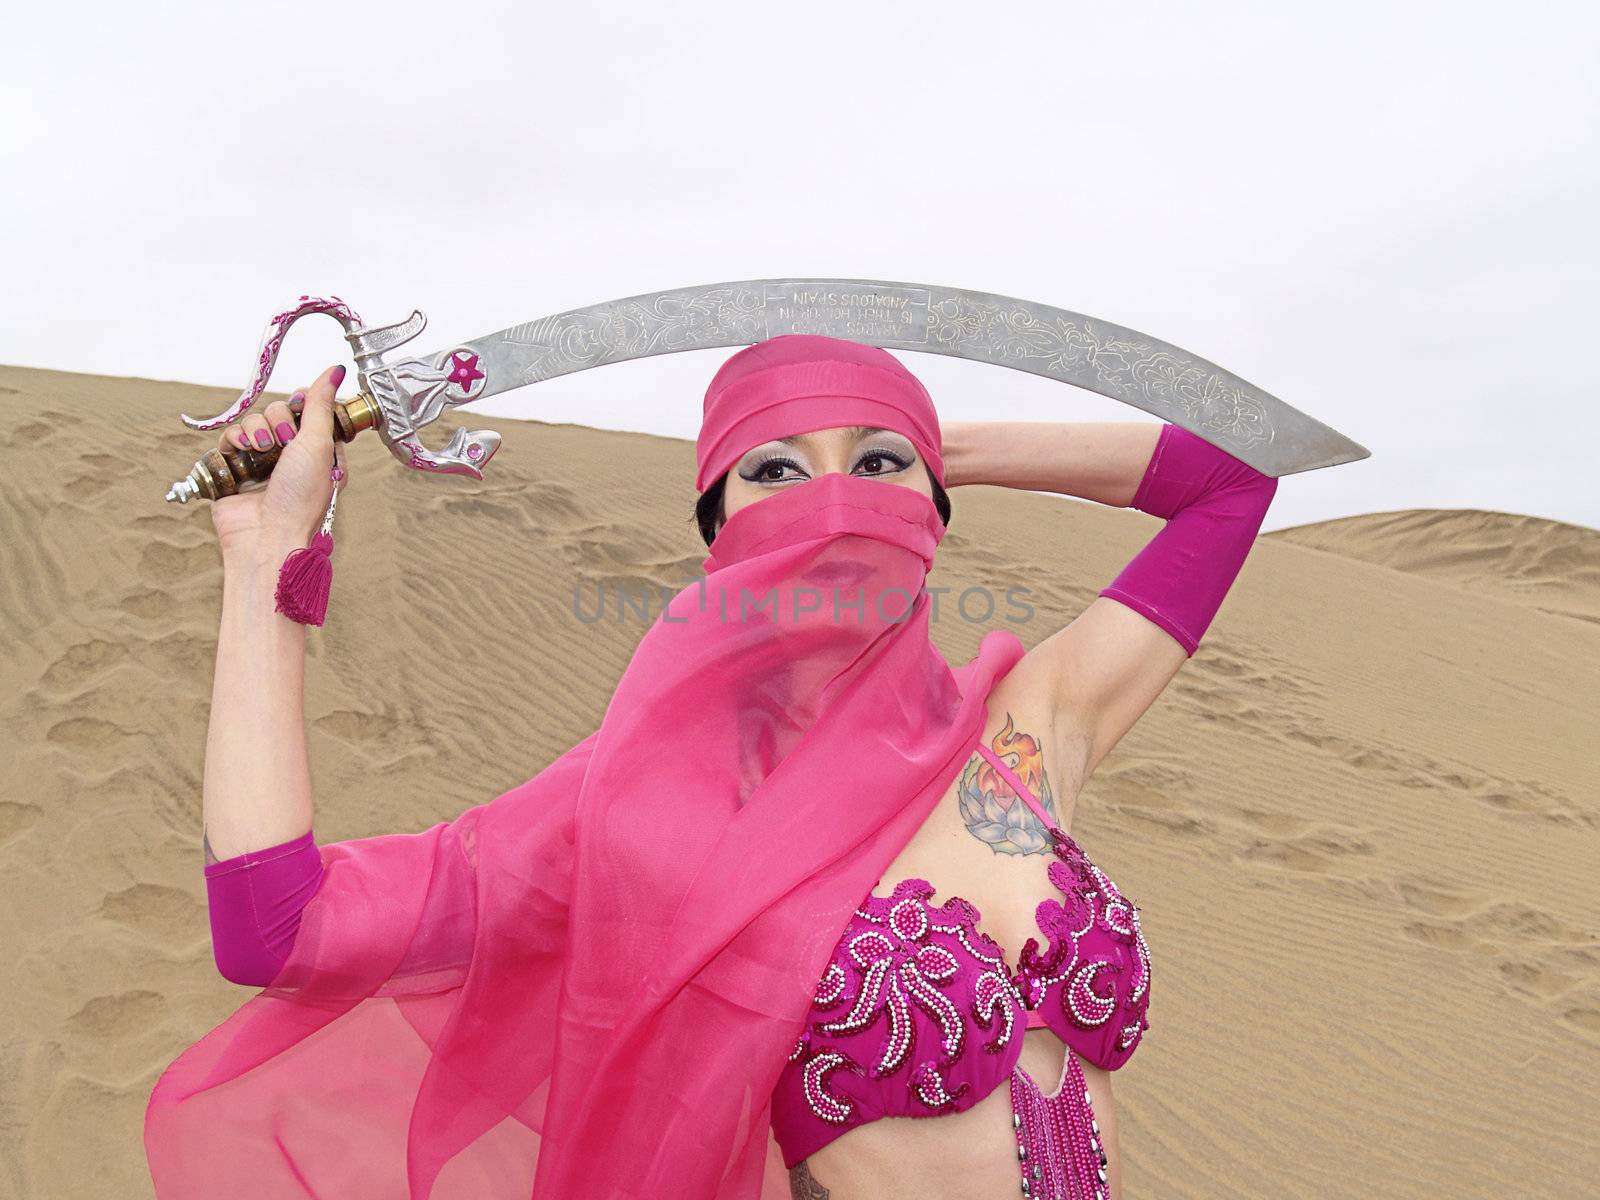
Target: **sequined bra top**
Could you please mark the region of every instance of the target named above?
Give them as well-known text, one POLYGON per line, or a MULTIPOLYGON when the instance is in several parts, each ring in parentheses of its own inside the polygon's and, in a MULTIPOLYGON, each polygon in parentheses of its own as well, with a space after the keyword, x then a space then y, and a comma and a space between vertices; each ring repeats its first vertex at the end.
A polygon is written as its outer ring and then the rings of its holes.
POLYGON ((1150 965, 1136 907, 1047 814, 1037 797, 991 748, 980 743, 976 750, 1049 829, 1054 857, 1045 874, 1062 896, 1040 901, 1034 917, 1048 947, 1040 954, 1038 938, 1027 939, 1013 968, 999 944, 976 928, 982 916, 973 904, 955 895, 936 907, 928 901, 936 889, 924 878, 902 878, 888 897, 869 895, 853 914, 816 988, 806 1024, 783 1069, 772 1099, 772 1131, 788 1168, 853 1127, 888 1116, 928 1117, 971 1108, 1012 1075, 1026 1028, 1047 1026, 1088 1061, 1104 1069, 1117 1069, 1131 1056, 1148 1024, 1150 965))

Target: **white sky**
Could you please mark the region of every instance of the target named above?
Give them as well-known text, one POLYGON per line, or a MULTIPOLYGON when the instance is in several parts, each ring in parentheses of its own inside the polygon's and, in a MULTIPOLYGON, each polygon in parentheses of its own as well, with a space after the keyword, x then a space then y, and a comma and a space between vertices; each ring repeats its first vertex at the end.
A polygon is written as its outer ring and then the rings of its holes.
MULTIPOLYGON (((244 387, 266 319, 304 293, 341 296, 374 325, 423 309, 431 324, 404 357, 572 307, 688 284, 773 276, 856 277, 949 285, 1023 297, 1127 325, 1209 358, 1368 446, 1369 460, 1286 478, 1264 528, 1408 507, 1500 509, 1600 527, 1596 472, 1600 102, 1594 62, 1600 11, 1585 3, 1105 4, 482 4, 93 3, 10 9, 0 90, 0 363, 244 387)), ((705 384, 730 350, 711 349, 595 369, 480 403, 474 410, 693 437, 705 384)), ((1017 372, 907 351, 947 420, 1152 420, 1135 409, 1017 372)), ((348 355, 337 323, 310 317, 292 331, 272 387, 287 390, 348 355)), ((152 463, 154 499, 188 463, 152 463)), ((461 409, 424 435, 435 446, 472 413, 461 409)))

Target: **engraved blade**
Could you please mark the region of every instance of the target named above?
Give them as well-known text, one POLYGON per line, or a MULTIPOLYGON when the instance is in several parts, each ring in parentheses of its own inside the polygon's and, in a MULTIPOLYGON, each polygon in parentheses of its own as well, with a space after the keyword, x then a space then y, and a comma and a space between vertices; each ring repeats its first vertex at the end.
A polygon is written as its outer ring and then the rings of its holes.
MULTIPOLYGON (((1149 335, 1098 318, 1012 297, 915 283, 826 278, 751 280, 709 284, 623 298, 521 323, 420 359, 385 365, 382 370, 442 380, 448 370, 468 380, 458 397, 443 387, 431 394, 432 419, 440 409, 611 363, 690 350, 745 345, 790 332, 824 334, 898 351, 909 350, 987 362, 1084 388, 1181 426, 1272 478, 1368 458, 1368 449, 1212 362, 1149 335)), ((358 355, 369 352, 358 333, 349 337, 358 355)))

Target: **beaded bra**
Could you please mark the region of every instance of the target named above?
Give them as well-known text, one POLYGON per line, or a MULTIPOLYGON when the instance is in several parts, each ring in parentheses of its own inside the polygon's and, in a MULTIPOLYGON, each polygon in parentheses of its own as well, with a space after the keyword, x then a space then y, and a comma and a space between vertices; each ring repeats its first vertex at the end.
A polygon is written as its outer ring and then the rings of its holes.
POLYGON ((982 914, 958 895, 934 907, 932 884, 916 877, 901 879, 887 898, 869 894, 852 916, 816 989, 806 1024, 780 1075, 772 1103, 772 1130, 788 1168, 853 1127, 887 1116, 929 1117, 971 1108, 1010 1077, 1025 1195, 1093 1195, 1105 1192, 1104 1155, 1077 1060, 1067 1053, 1060 1088, 1046 1096, 1019 1065, 1023 1029, 1047 1026, 1083 1058, 1104 1069, 1117 1069, 1131 1056, 1148 1024, 1150 965, 1137 908, 1048 815, 1037 798, 994 751, 980 743, 976 749, 1049 828, 1054 856, 1046 873, 1063 898, 1040 901, 1034 918, 1049 947, 1040 954, 1038 939, 1029 937, 1013 970, 999 944, 976 928, 982 914))

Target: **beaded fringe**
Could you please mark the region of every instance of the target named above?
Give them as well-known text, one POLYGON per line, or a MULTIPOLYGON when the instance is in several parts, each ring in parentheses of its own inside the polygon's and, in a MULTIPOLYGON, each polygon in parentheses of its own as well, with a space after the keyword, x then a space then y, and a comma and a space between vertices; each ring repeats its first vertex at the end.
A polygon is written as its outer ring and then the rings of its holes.
POLYGON ((1013 1128, 1017 1135, 1022 1194, 1036 1200, 1108 1200, 1107 1162, 1087 1085, 1075 1054, 1068 1049, 1060 1088, 1047 1097, 1019 1062, 1013 1069, 1010 1081, 1013 1128))

